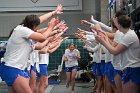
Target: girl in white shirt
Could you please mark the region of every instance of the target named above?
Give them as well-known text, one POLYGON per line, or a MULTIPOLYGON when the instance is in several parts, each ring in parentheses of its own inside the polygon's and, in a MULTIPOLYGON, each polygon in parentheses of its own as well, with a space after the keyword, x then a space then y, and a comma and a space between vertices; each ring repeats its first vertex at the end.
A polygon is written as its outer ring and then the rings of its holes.
POLYGON ((47 70, 49 62, 49 54, 54 52, 54 51, 58 49, 62 42, 63 41, 67 39, 67 37, 63 38, 59 37, 61 38, 59 38, 56 40, 52 42, 50 42, 46 45, 48 46, 46 46, 40 50, 39 51, 39 61, 40 62, 36 63, 38 68, 37 69, 37 75, 38 79, 37 86, 37 91, 36 89, 37 93, 44 93, 44 92, 48 85, 48 74, 47 70))
MULTIPOLYGON (((13 29, 13 32, 12 32, 7 44, 5 56, 4 54, 4 60, 5 64, 1 67, 3 68, 1 72, 2 77, 5 81, 8 86, 8 91, 11 93, 32 93, 32 91, 29 85, 29 83, 27 75, 24 70, 26 68, 26 64, 27 64, 30 53, 33 51, 30 39, 37 41, 43 41, 47 39, 49 35, 49 34, 53 29, 58 22, 58 19, 54 18, 49 22, 49 24, 48 28, 45 32, 41 34, 36 32, 35 31, 37 27, 40 23, 44 22, 47 17, 46 15, 45 15, 38 17, 35 15, 30 15, 26 16, 22 23, 13 29)), ((51 12, 50 14, 52 14, 51 12)))
POLYGON ((68 48, 68 49, 65 50, 64 58, 65 64, 66 78, 66 83, 67 81, 66 86, 67 87, 69 87, 70 81, 71 83, 71 87, 72 85, 71 89, 72 93, 74 93, 75 81, 75 76, 78 69, 78 59, 80 59, 80 53, 78 49, 76 49, 76 46, 72 43, 71 43, 68 48))
POLYGON ((115 54, 113 55, 121 54, 122 57, 121 58, 122 63, 121 64, 122 68, 121 66, 123 73, 123 78, 122 76, 123 81, 122 90, 123 88, 123 93, 139 93, 140 80, 139 76, 140 78, 139 70, 140 72, 140 45, 139 40, 136 34, 133 30, 130 29, 131 21, 131 20, 128 16, 124 15, 121 15, 123 16, 119 16, 116 20, 116 24, 117 22, 118 24, 117 26, 120 31, 124 33, 124 35, 120 41, 117 46, 113 47, 109 42, 107 37, 103 35, 102 36, 100 35, 99 37, 99 35, 95 38, 99 41, 108 49, 110 53, 115 54))

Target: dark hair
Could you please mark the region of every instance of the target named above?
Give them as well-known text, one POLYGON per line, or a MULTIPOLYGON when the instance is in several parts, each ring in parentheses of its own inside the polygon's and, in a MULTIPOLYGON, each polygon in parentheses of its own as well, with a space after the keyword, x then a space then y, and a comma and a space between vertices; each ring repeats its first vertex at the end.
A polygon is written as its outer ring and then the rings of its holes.
POLYGON ((68 47, 70 47, 72 44, 76 49, 76 45, 73 43, 71 43, 71 45, 70 43, 68 47))
POLYGON ((33 29, 33 26, 38 26, 40 24, 40 20, 37 15, 27 15, 24 20, 23 20, 21 24, 22 24, 26 27, 31 28, 29 29, 33 29))
MULTIPOLYGON (((21 26, 22 24, 26 27, 29 27, 27 28, 33 29, 33 26, 38 26, 40 24, 40 20, 37 15, 27 15, 25 18, 20 24, 21 26)), ((9 38, 13 32, 14 28, 10 31, 9 38)))
POLYGON ((118 17, 123 15, 127 15, 127 12, 123 10, 120 10, 115 13, 115 17, 118 17))
POLYGON ((118 29, 115 25, 113 20, 112 18, 111 23, 113 30, 115 28, 117 31, 118 29))
POLYGON ((124 28, 130 28, 131 24, 131 20, 130 17, 129 17, 126 15, 121 15, 123 16, 119 16, 118 19, 118 24, 119 24, 124 28))

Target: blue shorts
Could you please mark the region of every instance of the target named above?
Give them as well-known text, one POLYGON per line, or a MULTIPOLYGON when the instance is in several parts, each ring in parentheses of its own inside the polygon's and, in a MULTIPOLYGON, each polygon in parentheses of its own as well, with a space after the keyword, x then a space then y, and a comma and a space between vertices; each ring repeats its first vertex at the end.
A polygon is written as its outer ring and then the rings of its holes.
POLYGON ((116 74, 120 75, 121 78, 123 74, 121 70, 118 70, 114 69, 114 78, 116 74))
POLYGON ((100 67, 101 71, 101 75, 104 76, 105 74, 105 60, 101 60, 101 64, 100 67))
POLYGON ((24 71, 28 74, 29 78, 31 76, 30 72, 26 67, 24 71))
POLYGON ((99 76, 104 76, 105 74, 105 60, 101 60, 101 63, 96 63, 96 75, 99 76))
POLYGON ((77 66, 69 67, 65 67, 65 71, 68 72, 72 72, 73 69, 77 69, 78 71, 78 66, 76 65, 77 66))
POLYGON ((48 76, 47 68, 48 68, 47 64, 39 64, 40 72, 37 72, 37 77, 40 77, 42 75, 48 76))
POLYGON ((3 65, 6 63, 3 62, 1 63, 0 64, 0 78, 1 76, 1 72, 2 74, 3 65))
POLYGON ((26 67, 25 69, 25 73, 26 71, 30 77, 31 75, 31 71, 33 70, 36 74, 36 65, 35 63, 33 67, 32 64, 30 69, 29 71, 26 67))
POLYGON ((105 63, 105 74, 108 78, 111 84, 115 84, 114 77, 114 68, 111 62, 107 62, 109 63, 105 63))
POLYGON ((93 74, 96 75, 96 62, 93 62, 92 65, 93 74))
POLYGON ((35 73, 36 71, 36 62, 33 67, 31 64, 31 71, 32 69, 35 73))
POLYGON ((95 75, 98 76, 102 76, 102 73, 100 68, 101 64, 102 63, 96 63, 96 68, 95 75))
POLYGON ((129 67, 127 69, 123 71, 122 79, 124 84, 130 81, 130 80, 134 83, 140 85, 140 67, 133 68, 129 67))
POLYGON ((18 69, 13 67, 3 65, 2 68, 1 78, 5 81, 8 86, 12 86, 14 82, 19 75, 25 78, 29 78, 28 74, 23 70, 18 69))

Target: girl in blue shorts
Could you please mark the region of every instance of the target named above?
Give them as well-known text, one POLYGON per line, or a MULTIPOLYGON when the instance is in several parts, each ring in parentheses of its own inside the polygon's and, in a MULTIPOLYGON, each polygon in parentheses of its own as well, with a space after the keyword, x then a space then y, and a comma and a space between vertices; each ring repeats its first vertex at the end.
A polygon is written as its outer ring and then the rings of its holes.
POLYGON ((131 24, 131 20, 127 15, 123 15, 118 17, 115 19, 116 24, 117 22, 117 27, 119 30, 120 31, 124 33, 124 35, 121 39, 119 43, 118 42, 117 46, 113 47, 110 43, 105 35, 99 35, 95 38, 100 42, 108 49, 110 53, 115 54, 113 55, 121 54, 122 58, 121 56, 121 67, 123 72, 122 79, 123 82, 122 87, 123 93, 139 93, 140 85, 140 77, 139 79, 140 75, 139 73, 140 69, 140 43, 138 37, 134 31, 130 29, 131 24))
POLYGON ((64 58, 65 64, 66 78, 66 83, 67 81, 66 86, 67 87, 69 87, 70 81, 71 83, 71 87, 72 85, 71 89, 72 93, 74 93, 75 81, 75 76, 78 69, 78 59, 80 59, 80 53, 78 49, 77 50, 75 44, 71 43, 68 48, 68 49, 65 50, 64 58))

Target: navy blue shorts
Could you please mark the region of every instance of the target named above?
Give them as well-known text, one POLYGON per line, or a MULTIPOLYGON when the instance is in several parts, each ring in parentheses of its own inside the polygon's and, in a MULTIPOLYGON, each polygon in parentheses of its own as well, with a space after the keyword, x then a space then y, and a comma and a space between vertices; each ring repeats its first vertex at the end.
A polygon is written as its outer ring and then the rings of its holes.
POLYGON ((118 70, 114 69, 114 78, 116 74, 120 75, 121 78, 123 74, 121 70, 118 70))
POLYGON ((2 74, 3 65, 6 63, 2 62, 2 64, 0 61, 0 78, 1 76, 1 72, 2 74))
POLYGON ((31 76, 30 72, 26 67, 24 71, 28 74, 29 78, 31 76))
POLYGON ((36 68, 36 62, 33 67, 31 64, 31 71, 32 69, 35 73, 37 69, 36 68))
POLYGON ((69 67, 65 67, 65 71, 68 72, 72 72, 73 69, 77 69, 78 71, 78 66, 76 65, 77 66, 69 67))
POLYGON ((105 64, 105 74, 108 78, 111 84, 115 84, 114 77, 114 68, 111 62, 109 62, 105 64))
POLYGON ((5 81, 8 86, 12 86, 14 82, 19 75, 25 78, 29 78, 28 73, 27 73, 23 70, 18 69, 13 67, 2 65, 1 68, 2 66, 1 77, 4 81, 5 81))
POLYGON ((31 71, 33 70, 36 74, 37 69, 36 71, 36 65, 35 63, 33 67, 32 64, 30 69, 29 71, 26 67, 25 69, 25 73, 26 71, 30 77, 31 75, 31 71))
POLYGON ((124 84, 130 81, 130 80, 134 83, 138 85, 140 85, 140 67, 133 68, 129 67, 123 71, 122 79, 124 84))
POLYGON ((100 68, 101 64, 102 63, 96 63, 96 71, 95 72, 96 76, 102 76, 102 73, 100 68))
POLYGON ((37 72, 37 77, 40 77, 42 75, 48 76, 47 68, 48 68, 47 64, 39 64, 40 72, 37 72))
POLYGON ((92 65, 93 74, 96 75, 96 62, 93 62, 92 65))
POLYGON ((101 60, 100 68, 101 70, 101 75, 104 76, 105 74, 105 60, 101 60))

